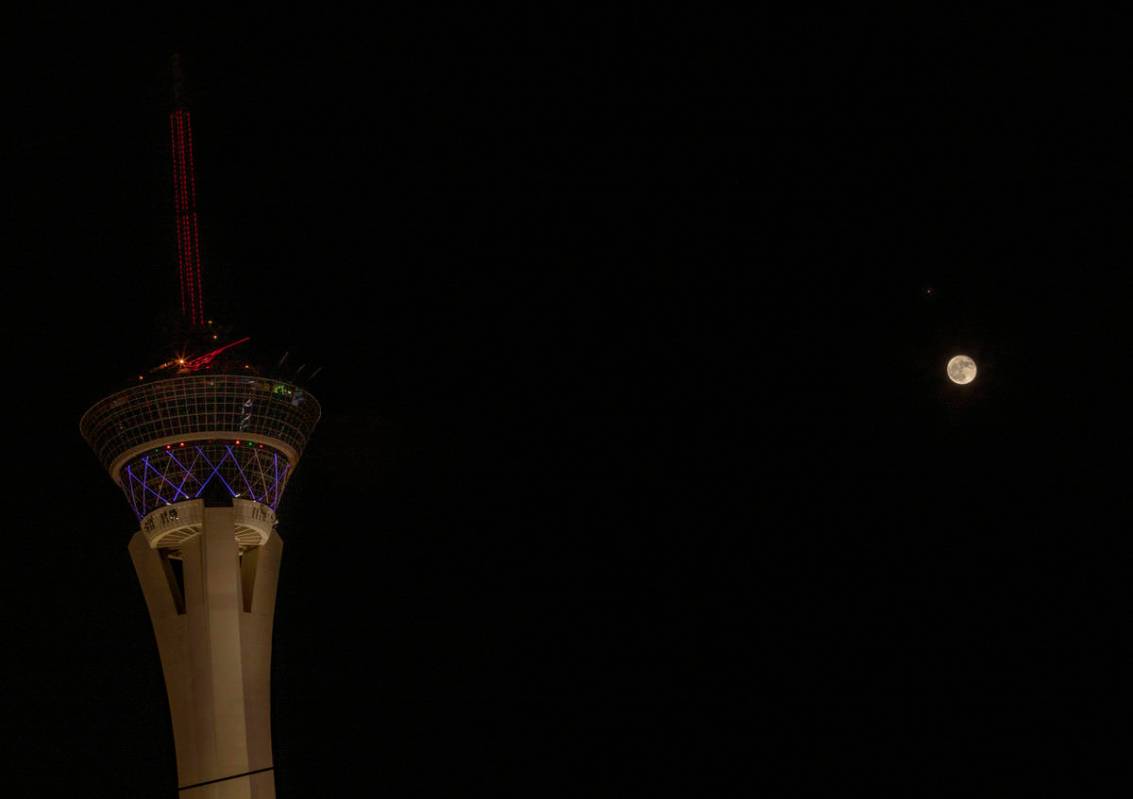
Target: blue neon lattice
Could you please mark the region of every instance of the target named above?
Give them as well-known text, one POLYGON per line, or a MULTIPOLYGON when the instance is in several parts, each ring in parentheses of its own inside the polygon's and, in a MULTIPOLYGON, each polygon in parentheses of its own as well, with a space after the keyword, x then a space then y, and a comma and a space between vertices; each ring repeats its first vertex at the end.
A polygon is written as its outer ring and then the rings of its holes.
POLYGON ((231 441, 203 441, 157 449, 133 459, 122 470, 121 483, 133 510, 139 519, 158 507, 200 497, 207 487, 216 480, 231 496, 249 499, 277 508, 291 467, 285 456, 265 444, 238 445, 231 441))

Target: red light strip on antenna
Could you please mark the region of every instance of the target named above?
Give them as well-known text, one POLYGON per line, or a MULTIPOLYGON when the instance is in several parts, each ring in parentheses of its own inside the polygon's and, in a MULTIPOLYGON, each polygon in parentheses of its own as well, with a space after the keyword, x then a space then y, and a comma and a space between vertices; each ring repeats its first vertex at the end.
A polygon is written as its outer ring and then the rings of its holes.
POLYGON ((192 310, 189 304, 189 292, 185 264, 184 229, 184 216, 186 212, 182 194, 183 178, 181 157, 179 116, 176 111, 171 114, 171 124, 174 135, 174 147, 173 154, 175 203, 179 270, 182 274, 183 288, 182 300, 183 310, 187 318, 192 322, 192 310))
POLYGON ((172 174, 174 193, 175 221, 177 229, 178 263, 178 270, 181 312, 183 317, 187 316, 186 299, 186 289, 180 235, 180 222, 181 208, 179 190, 179 176, 176 155, 177 151, 176 136, 176 129, 174 123, 174 114, 170 115, 170 137, 172 160, 172 174))
POLYGON ((173 161, 174 199, 178 249, 178 267, 182 314, 192 326, 204 326, 203 289, 201 274, 199 225, 196 207, 195 168, 193 157, 190 113, 181 107, 171 112, 170 118, 173 161))
POLYGON ((184 112, 187 136, 188 168, 190 195, 192 211, 192 231, 193 239, 192 244, 193 260, 192 265, 194 270, 196 287, 197 325, 204 326, 203 299, 203 291, 201 273, 199 236, 199 228, 196 209, 197 205, 197 200, 195 184, 195 167, 193 155, 193 148, 191 122, 188 111, 184 112))

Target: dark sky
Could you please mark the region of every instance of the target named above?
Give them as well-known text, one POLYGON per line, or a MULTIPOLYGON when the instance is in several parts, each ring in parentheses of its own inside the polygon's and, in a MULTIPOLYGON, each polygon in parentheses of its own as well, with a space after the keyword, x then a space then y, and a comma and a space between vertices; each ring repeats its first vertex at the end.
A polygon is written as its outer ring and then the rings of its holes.
POLYGON ((1120 424, 1109 384, 1128 359, 1111 356, 1124 314, 1128 67, 1103 18, 1070 19, 1033 12, 865 16, 859 11, 742 18, 622 13, 460 17, 384 11, 374 18, 27 20, 6 69, 8 412, 13 485, 8 493, 5 708, 15 746, 7 777, 43 796, 67 789, 120 798, 175 795, 172 741, 156 646, 125 547, 135 522, 77 433, 79 415, 120 379, 163 358, 156 321, 177 299, 168 167, 169 53, 182 51, 194 124, 208 308, 263 346, 325 367, 312 386, 326 412, 280 509, 285 551, 277 609, 272 684, 278 796, 312 797, 353 785, 391 796, 554 791, 633 795, 645 787, 685 783, 707 793, 782 780, 840 788, 866 780, 906 787, 980 768, 991 786, 1097 775, 1096 768, 1040 755, 1048 747, 1083 758, 1116 730, 1096 696, 1115 678, 1122 590, 1101 477, 1112 478, 1120 424), (958 351, 975 356, 981 373, 966 389, 946 382, 943 363, 958 351))

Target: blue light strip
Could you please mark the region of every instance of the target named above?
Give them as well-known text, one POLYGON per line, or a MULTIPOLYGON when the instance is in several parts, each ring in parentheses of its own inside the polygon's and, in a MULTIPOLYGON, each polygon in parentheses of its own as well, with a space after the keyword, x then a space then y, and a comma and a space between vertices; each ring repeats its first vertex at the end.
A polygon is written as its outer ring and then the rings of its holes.
POLYGON ((276 494, 276 505, 272 506, 274 511, 279 501, 280 487, 285 484, 288 472, 290 468, 290 463, 285 463, 283 473, 281 480, 277 485, 276 494))
POLYGON ((232 497, 246 496, 250 500, 269 505, 274 511, 278 506, 291 465, 284 459, 281 469, 279 453, 273 449, 270 468, 265 462, 267 451, 249 447, 245 449, 223 441, 213 440, 191 448, 192 458, 180 459, 174 449, 162 449, 153 455, 141 455, 137 460, 126 465, 122 473, 124 491, 135 515, 140 519, 153 509, 186 499, 199 498, 214 477, 220 480, 232 497), (248 473, 253 463, 258 471, 259 495, 248 473), (233 488, 242 481, 248 494, 239 493, 233 488), (215 463, 210 460, 209 449, 221 455, 215 463), (167 456, 163 468, 159 468, 157 462, 161 454, 167 456), (225 464, 230 458, 232 464, 225 475, 225 464), (154 500, 153 504, 149 503, 150 495, 154 500), (133 469, 138 465, 140 473, 133 469))
POLYGON ((218 477, 228 490, 230 495, 234 497, 238 494, 224 478, 219 469, 220 464, 222 464, 227 456, 223 456, 215 465, 211 462, 199 446, 194 447, 200 456, 208 466, 212 467, 212 471, 206 479, 202 483, 195 497, 199 497, 208 483, 214 475, 218 477))
POLYGON ((178 489, 180 491, 183 487, 190 476, 193 476, 193 470, 200 457, 195 455, 192 463, 187 469, 173 454, 171 450, 168 453, 171 459, 183 470, 184 474, 180 485, 178 489))
MULTIPOLYGON (((175 490, 175 492, 179 492, 179 489, 153 466, 149 463, 149 459, 147 455, 143 460, 147 469, 152 471, 156 475, 165 483, 175 490)), ((173 497, 173 501, 177 501, 178 493, 175 493, 173 497)), ((186 493, 184 498, 189 499, 189 497, 186 493)))
POLYGON ((226 445, 226 450, 228 454, 232 459, 236 466, 236 467, 248 490, 248 494, 251 499, 256 500, 254 492, 244 473, 242 468, 236 455, 234 455, 230 446, 226 445))
MULTIPOLYGON (((131 473, 131 476, 136 480, 143 490, 153 494, 161 504, 170 504, 167 500, 148 486, 144 481, 131 473)), ((143 511, 146 507, 144 499, 144 492, 143 495, 143 511)), ((148 467, 148 458, 146 464, 148 467)))
MULTIPOLYGON (((167 459, 165 466, 163 470, 162 475, 163 479, 167 478, 170 469, 172 465, 172 460, 167 459)), ((166 449, 167 454, 170 452, 166 449)), ((174 496, 176 497, 176 493, 174 496)))
POLYGON ((259 502, 267 502, 269 493, 269 489, 266 481, 266 477, 264 473, 262 459, 263 461, 262 454, 257 451, 254 454, 254 460, 259 473, 262 491, 262 496, 259 502))
MULTIPOLYGON (((132 508, 139 520, 145 514, 139 511, 137 504, 137 500, 134 488, 133 481, 136 479, 132 473, 132 469, 128 464, 127 469, 129 492, 128 496, 132 508)), ((144 502, 144 493, 143 495, 143 504, 144 502)))

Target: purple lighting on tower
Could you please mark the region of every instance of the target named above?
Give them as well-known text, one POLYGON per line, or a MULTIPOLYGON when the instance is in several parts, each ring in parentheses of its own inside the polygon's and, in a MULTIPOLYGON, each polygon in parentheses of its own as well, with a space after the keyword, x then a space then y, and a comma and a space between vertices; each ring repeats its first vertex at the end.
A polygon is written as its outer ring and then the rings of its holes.
POLYGON ((226 446, 227 455, 235 462, 237 469, 248 491, 249 497, 254 500, 256 499, 254 492, 243 471, 236 457, 232 452, 231 447, 226 446))
POLYGON ((194 455, 193 463, 187 468, 174 456, 171 450, 168 453, 171 459, 180 467, 181 467, 184 473, 181 483, 178 488, 179 493, 186 482, 192 475, 192 471, 196 464, 199 458, 199 455, 194 455))
POLYGON ((204 488, 211 480, 213 476, 219 477, 232 497, 237 496, 237 492, 233 490, 231 486, 220 473, 219 467, 223 463, 225 456, 222 457, 215 467, 201 449, 200 447, 195 447, 198 453, 208 466, 212 467, 210 474, 201 482, 199 490, 195 496, 199 497, 204 488))
MULTIPOLYGON (((173 501, 177 501, 180 494, 180 489, 167 479, 165 475, 168 471, 169 464, 167 461, 165 473, 159 473, 155 467, 150 463, 148 456, 143 458, 146 470, 151 471, 164 483, 174 489, 173 501)), ((184 498, 189 499, 186 493, 184 498)))
POLYGON ((287 458, 271 447, 234 446, 230 440, 212 440, 198 443, 191 448, 192 458, 179 458, 175 448, 158 448, 127 463, 121 470, 121 483, 133 511, 139 519, 155 508, 181 501, 201 497, 205 489, 214 479, 219 480, 231 497, 243 497, 269 505, 274 510, 278 506, 291 466, 287 458), (259 489, 254 487, 250 476, 258 476, 259 489), (244 485, 245 492, 237 490, 238 485, 244 485))

